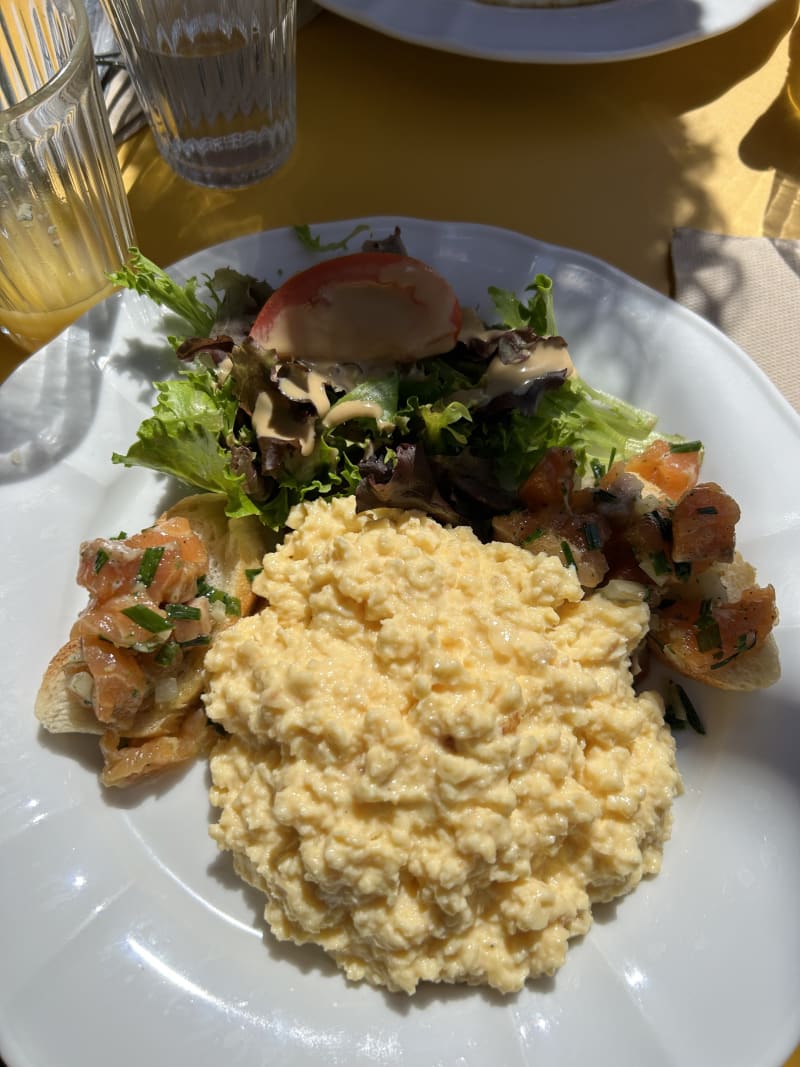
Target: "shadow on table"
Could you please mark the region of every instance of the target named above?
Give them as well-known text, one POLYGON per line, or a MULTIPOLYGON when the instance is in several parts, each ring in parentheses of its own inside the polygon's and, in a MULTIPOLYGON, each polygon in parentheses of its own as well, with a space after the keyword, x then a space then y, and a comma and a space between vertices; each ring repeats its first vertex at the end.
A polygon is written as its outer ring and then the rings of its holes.
POLYGON ((325 12, 300 33, 298 57, 298 140, 289 165, 265 182, 237 191, 206 190, 190 185, 170 172, 145 133, 124 146, 123 166, 141 246, 162 264, 229 237, 287 224, 389 214, 496 225, 599 256, 655 287, 666 290, 668 243, 673 225, 720 228, 725 222, 706 191, 716 160, 713 144, 691 142, 684 114, 713 102, 765 64, 791 27, 797 13, 797 0, 779 0, 741 26, 719 36, 675 51, 624 62, 538 65, 504 63, 451 54, 391 39, 325 12))
POLYGON ((789 43, 789 63, 785 82, 773 103, 755 123, 740 145, 740 156, 744 163, 756 170, 774 170, 773 182, 764 217, 763 234, 768 237, 800 238, 800 22, 793 29, 789 43))

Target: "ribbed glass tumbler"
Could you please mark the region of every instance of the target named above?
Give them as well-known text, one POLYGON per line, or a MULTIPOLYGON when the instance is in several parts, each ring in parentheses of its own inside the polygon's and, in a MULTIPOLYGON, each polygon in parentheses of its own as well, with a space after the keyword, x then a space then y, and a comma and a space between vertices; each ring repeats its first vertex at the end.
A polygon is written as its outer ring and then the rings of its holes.
POLYGON ((296 0, 134 0, 102 0, 159 149, 175 172, 193 182, 214 187, 236 187, 250 184, 269 176, 287 160, 295 141, 295 70, 296 0))
POLYGON ((4 0, 0 6, 0 328, 30 352, 53 337, 91 305, 113 290, 106 275, 121 266, 134 239, 128 204, 95 67, 87 15, 81 0, 4 0))

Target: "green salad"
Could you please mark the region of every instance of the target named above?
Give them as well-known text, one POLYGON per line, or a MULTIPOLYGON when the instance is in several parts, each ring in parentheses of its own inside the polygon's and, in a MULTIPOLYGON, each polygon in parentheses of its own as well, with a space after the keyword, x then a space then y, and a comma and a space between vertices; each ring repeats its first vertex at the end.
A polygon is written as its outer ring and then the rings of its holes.
MULTIPOLYGON (((281 530, 293 504, 316 497, 355 494, 360 509, 378 506, 418 508, 445 522, 471 524, 480 534, 495 516, 514 509, 520 486, 549 448, 564 447, 573 450, 581 477, 596 484, 612 463, 642 451, 655 439, 655 416, 590 386, 570 365, 565 342, 557 336, 552 279, 539 273, 521 295, 489 286, 496 321, 461 332, 452 349, 429 358, 377 367, 359 363, 359 352, 343 352, 337 366, 327 365, 314 393, 308 376, 317 372, 299 360, 290 364, 250 336, 251 325, 273 290, 267 283, 226 268, 182 285, 133 248, 128 264, 111 279, 142 294, 178 315, 186 326, 185 336, 169 336, 181 369, 172 380, 157 382, 157 402, 126 453, 113 455, 114 462, 163 472, 196 489, 225 494, 229 516, 257 515, 266 526, 281 530), (550 347, 540 373, 498 379, 496 370, 530 362, 532 350, 543 344, 550 347), (564 351, 563 367, 553 357, 564 351), (259 417, 266 405, 271 417, 259 417)), ((296 229, 307 248, 317 248, 306 227, 296 229)))

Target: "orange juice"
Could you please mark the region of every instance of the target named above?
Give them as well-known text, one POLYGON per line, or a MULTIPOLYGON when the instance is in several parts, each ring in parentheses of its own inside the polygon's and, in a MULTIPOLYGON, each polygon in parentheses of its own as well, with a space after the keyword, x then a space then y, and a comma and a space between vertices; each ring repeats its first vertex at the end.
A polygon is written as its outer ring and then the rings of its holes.
POLYGON ((13 238, 4 244, 0 272, 0 328, 28 351, 33 351, 52 338, 90 307, 113 291, 106 274, 120 265, 122 257, 118 249, 107 245, 98 235, 103 233, 82 203, 65 203, 54 194, 40 195, 21 205, 18 200, 14 208, 0 201, 0 229, 13 238))
POLYGON ((29 352, 33 352, 55 337, 94 305, 114 292, 114 286, 109 283, 93 294, 67 306, 48 310, 31 310, 19 311, 0 308, 0 327, 21 347, 29 352))
POLYGON ((90 28, 84 4, 78 0, 37 0, 15 4, 0 0, 0 283, 0 330, 33 350, 110 290, 106 273, 118 269, 135 240, 128 205, 94 59, 90 28))

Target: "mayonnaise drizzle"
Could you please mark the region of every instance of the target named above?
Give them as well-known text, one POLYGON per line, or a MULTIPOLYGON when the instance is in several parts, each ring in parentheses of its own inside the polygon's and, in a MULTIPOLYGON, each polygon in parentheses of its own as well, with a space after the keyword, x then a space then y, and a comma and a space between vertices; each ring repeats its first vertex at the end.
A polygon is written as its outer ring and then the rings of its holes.
POLYGON ((525 358, 517 362, 505 362, 496 354, 489 363, 485 374, 478 386, 472 389, 458 391, 451 396, 454 401, 481 406, 500 396, 510 393, 522 394, 538 379, 552 373, 566 372, 566 377, 574 376, 575 370, 563 337, 539 338, 525 348, 525 358))
POLYGON ((286 409, 282 404, 274 402, 274 395, 262 390, 258 395, 252 415, 252 425, 257 438, 265 438, 297 444, 302 455, 307 456, 313 452, 316 438, 315 429, 315 420, 311 418, 293 419, 291 411, 286 409))

